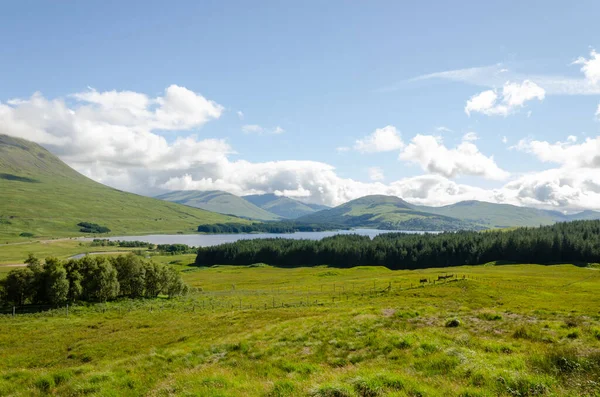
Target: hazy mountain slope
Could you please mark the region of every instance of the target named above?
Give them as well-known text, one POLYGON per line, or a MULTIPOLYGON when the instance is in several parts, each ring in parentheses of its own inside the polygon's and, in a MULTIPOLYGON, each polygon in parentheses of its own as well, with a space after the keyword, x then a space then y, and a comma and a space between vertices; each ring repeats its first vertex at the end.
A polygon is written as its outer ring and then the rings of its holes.
POLYGON ((31 233, 39 237, 71 236, 80 234, 77 223, 84 221, 96 223, 110 228, 113 234, 161 233, 194 232, 199 224, 230 222, 246 222, 241 219, 120 191, 95 182, 72 169, 55 156, 37 144, 21 139, 0 135, 0 241, 15 239, 23 232, 31 233))
POLYGON ((360 198, 330 209, 324 210, 298 218, 298 222, 327 222, 352 227, 368 227, 384 229, 419 230, 427 230, 431 231, 469 229, 478 228, 474 224, 450 217, 418 210, 414 206, 395 196, 372 195, 360 198))
POLYGON ((261 220, 278 220, 280 217, 261 208, 244 199, 227 192, 214 190, 216 191, 173 191, 157 196, 158 199, 174 202, 223 214, 227 214, 247 218, 261 220))
POLYGON ((575 214, 565 215, 563 216, 565 221, 582 220, 599 220, 600 218, 600 212, 591 210, 586 210, 575 214))
POLYGON ((278 196, 274 194, 263 194, 261 195, 253 195, 243 196, 244 199, 265 210, 284 218, 293 219, 309 214, 314 213, 316 210, 308 205, 297 200, 282 196, 278 196))
POLYGON ((324 205, 320 204, 304 203, 307 206, 311 208, 316 211, 322 211, 320 210, 330 209, 331 207, 324 205))
POLYGON ((521 207, 505 204, 498 204, 476 201, 463 201, 458 203, 441 207, 415 206, 419 210, 427 212, 456 218, 467 221, 470 221, 485 227, 494 228, 526 226, 532 226, 549 225, 556 222, 556 217, 551 211, 547 211, 531 208, 521 207))
POLYGON ((506 204, 500 204, 477 201, 463 201, 458 203, 441 207, 416 206, 414 207, 422 211, 448 216, 471 222, 490 228, 516 227, 531 226, 550 225, 556 222, 576 220, 589 220, 600 219, 600 212, 590 211, 585 211, 578 213, 569 215, 565 215, 557 211, 543 210, 526 207, 522 207, 506 204))

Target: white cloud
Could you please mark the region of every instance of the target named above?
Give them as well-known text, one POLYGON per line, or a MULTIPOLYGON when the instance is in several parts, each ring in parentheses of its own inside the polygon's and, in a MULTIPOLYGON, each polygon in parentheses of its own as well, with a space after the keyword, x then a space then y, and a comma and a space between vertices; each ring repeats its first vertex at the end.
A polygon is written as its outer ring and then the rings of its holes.
POLYGON ((392 151, 401 149, 404 145, 399 133, 394 126, 389 125, 385 127, 377 129, 371 134, 361 139, 355 141, 354 148, 356 150, 365 153, 371 153, 392 151))
MULTIPOLYGON (((544 162, 551 162, 561 164, 570 168, 579 168, 583 167, 596 168, 600 168, 600 136, 593 138, 588 138, 580 144, 576 144, 577 138, 574 136, 569 136, 566 142, 562 142, 550 143, 546 141, 541 141, 526 139, 521 140, 512 148, 525 152, 534 154, 538 159, 544 162)), ((598 171, 598 180, 600 180, 600 171, 598 171)))
POLYGON ((502 141, 505 145, 508 141, 508 138, 505 136, 502 137, 502 141))
POLYGON ((444 126, 439 126, 435 128, 436 131, 441 132, 453 132, 453 130, 444 126))
POLYGON ((514 181, 508 183, 498 192, 495 200, 520 205, 551 209, 567 209, 574 210, 593 209, 600 210, 600 182, 597 169, 584 168, 580 169, 563 167, 525 175, 514 181))
POLYGON ((393 91, 401 89, 411 82, 438 79, 460 82, 477 86, 493 88, 502 86, 507 80, 516 81, 530 80, 535 82, 545 89, 547 95, 600 95, 600 84, 598 84, 600 73, 600 55, 592 49, 589 59, 581 56, 573 63, 582 65, 581 70, 584 74, 584 78, 577 78, 561 75, 544 75, 528 73, 520 73, 510 70, 501 64, 444 71, 422 75, 405 81, 394 86, 383 88, 379 91, 393 91))
MULTIPOLYGON (((486 189, 457 183, 445 177, 463 174, 490 177, 503 177, 505 172, 499 169, 492 159, 481 154, 472 142, 462 142, 457 148, 449 149, 434 137, 415 138, 402 154, 434 173, 407 178, 384 184, 380 181, 362 182, 340 177, 332 165, 313 161, 278 161, 255 163, 229 158, 234 151, 226 141, 217 139, 199 139, 195 134, 168 140, 160 135, 161 131, 182 126, 195 130, 221 114, 221 106, 183 88, 170 92, 179 99, 155 98, 132 92, 89 92, 74 95, 68 103, 61 99, 46 99, 41 94, 0 104, 0 132, 41 143, 76 169, 91 178, 119 189, 144 194, 157 194, 167 189, 221 189, 237 194, 265 193, 270 192, 298 197, 309 202, 336 205, 369 194, 396 195, 416 204, 444 205, 463 200, 476 200, 563 209, 600 209, 600 185, 597 168, 565 167, 559 168, 523 176, 497 189, 486 189), (177 95, 185 90, 187 95, 177 95)), ((567 142, 563 158, 600 153, 596 141, 589 139, 577 145, 567 142), (586 150, 569 148, 585 144, 586 150)), ((580 165, 596 164, 592 158, 580 165)))
POLYGON ((475 141, 479 139, 477 133, 473 132, 469 132, 464 135, 463 134, 462 140, 465 141, 475 141))
POLYGON ((545 96, 545 90, 531 81, 525 80, 522 84, 507 82, 504 84, 501 95, 501 101, 498 93, 494 90, 487 90, 473 96, 468 100, 464 110, 469 116, 473 112, 479 112, 488 115, 499 115, 506 116, 512 113, 517 109, 523 107, 526 102, 534 99, 543 100, 545 96))
POLYGON ((595 114, 598 119, 600 120, 600 104, 599 104, 595 114))
POLYGON ((271 129, 265 128, 259 125, 253 124, 242 125, 242 130, 243 132, 248 134, 250 133, 254 133, 259 135, 266 134, 281 134, 285 132, 285 130, 279 126, 277 126, 271 129))
POLYGON ((236 113, 239 119, 242 120, 244 119, 244 113, 241 111, 237 111, 236 113))
POLYGON ((375 181, 380 181, 385 179, 385 177, 383 171, 380 167, 370 167, 368 170, 370 180, 375 181))
POLYGON ((453 178, 460 175, 471 175, 480 176, 490 179, 499 180, 506 179, 510 174, 502 169, 495 163, 493 156, 488 157, 482 154, 473 143, 466 141, 461 142, 456 148, 449 149, 444 146, 441 138, 428 135, 416 135, 398 157, 402 160, 418 164, 426 171, 444 176, 449 178, 453 178))
POLYGON ((580 57, 572 64, 578 64, 582 65, 581 70, 584 74, 586 79, 593 85, 597 85, 600 81, 600 54, 593 50, 590 53, 590 58, 588 59, 584 57, 580 57))
POLYGON ((242 131, 245 133, 259 133, 259 134, 264 132, 264 128, 258 125, 252 125, 248 124, 242 126, 242 131))
POLYGON ((341 146, 336 148, 336 152, 340 153, 347 152, 351 150, 351 148, 347 146, 341 146))

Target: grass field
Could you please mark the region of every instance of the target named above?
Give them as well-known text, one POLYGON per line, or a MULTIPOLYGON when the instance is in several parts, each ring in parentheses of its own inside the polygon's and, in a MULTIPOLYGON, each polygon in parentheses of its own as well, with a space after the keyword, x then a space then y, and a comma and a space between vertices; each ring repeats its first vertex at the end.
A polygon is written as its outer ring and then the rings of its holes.
POLYGON ((563 265, 552 266, 520 265, 464 267, 418 271, 392 271, 374 266, 349 269, 319 268, 226 267, 196 268, 185 266, 195 258, 191 255, 154 258, 179 267, 188 284, 203 289, 178 300, 123 301, 97 305, 72 307, 68 319, 64 308, 37 314, 0 317, 0 395, 54 395, 159 396, 183 395, 206 396, 483 396, 600 395, 600 270, 563 265), (421 279, 433 280, 444 274, 459 276, 448 282, 420 284, 421 279))

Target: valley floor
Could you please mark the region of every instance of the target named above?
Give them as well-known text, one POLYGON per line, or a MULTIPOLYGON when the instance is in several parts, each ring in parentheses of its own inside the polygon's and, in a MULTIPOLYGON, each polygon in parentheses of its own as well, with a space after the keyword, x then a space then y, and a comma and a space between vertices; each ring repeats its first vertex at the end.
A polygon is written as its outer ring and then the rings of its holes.
POLYGON ((269 267, 228 267, 196 268, 185 266, 194 256, 156 257, 180 267, 188 284, 202 289, 178 300, 121 301, 95 305, 71 307, 67 318, 65 308, 34 314, 0 317, 0 395, 55 395, 160 396, 183 395, 212 396, 455 396, 537 396, 542 395, 597 396, 600 392, 600 271, 568 265, 549 266, 521 265, 464 267, 418 271, 392 271, 377 267, 360 267, 351 269, 317 268, 280 269, 269 267), (438 275, 454 275, 438 283, 438 275), (421 278, 436 282, 420 284, 421 278))

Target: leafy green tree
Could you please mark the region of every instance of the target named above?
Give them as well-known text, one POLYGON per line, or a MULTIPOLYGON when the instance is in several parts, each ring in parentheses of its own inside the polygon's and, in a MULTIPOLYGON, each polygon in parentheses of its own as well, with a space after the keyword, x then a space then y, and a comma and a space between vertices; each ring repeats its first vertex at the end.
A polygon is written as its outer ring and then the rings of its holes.
POLYGON ((113 265, 103 257, 92 258, 87 256, 82 258, 83 290, 83 295, 84 299, 88 300, 105 302, 118 296, 120 287, 119 285, 117 272, 113 265))
POLYGON ((146 269, 140 258, 132 254, 125 256, 121 255, 115 258, 111 258, 111 262, 117 271, 121 294, 133 298, 140 297, 144 295, 146 283, 146 269))
POLYGON ((27 268, 23 268, 21 269, 16 269, 9 272, 6 278, 3 282, 4 298, 7 302, 16 305, 22 305, 30 301, 34 292, 32 288, 34 277, 33 272, 27 268))
POLYGON ((67 272, 62 264, 57 258, 47 258, 45 262, 44 269, 45 295, 47 302, 51 304, 61 304, 67 300, 69 292, 69 281, 67 278, 67 272))
POLYGON ((82 284, 83 280, 83 275, 81 274, 80 267, 81 269, 80 261, 76 260, 69 260, 64 266, 67 273, 67 279, 69 283, 69 290, 67 299, 72 302, 80 299, 83 293, 83 288, 82 284))
POLYGON ((164 274, 166 286, 163 293, 167 294, 171 299, 173 297, 187 294, 188 288, 181 278, 179 273, 176 269, 168 266, 164 274))
POLYGON ((145 295, 148 297, 156 297, 167 287, 168 283, 168 277, 165 266, 157 263, 150 262, 145 264, 145 295))

